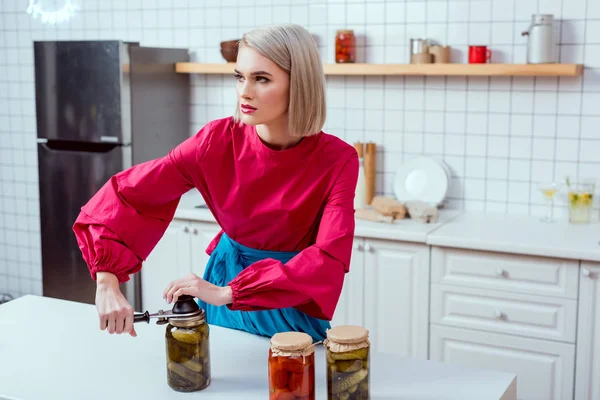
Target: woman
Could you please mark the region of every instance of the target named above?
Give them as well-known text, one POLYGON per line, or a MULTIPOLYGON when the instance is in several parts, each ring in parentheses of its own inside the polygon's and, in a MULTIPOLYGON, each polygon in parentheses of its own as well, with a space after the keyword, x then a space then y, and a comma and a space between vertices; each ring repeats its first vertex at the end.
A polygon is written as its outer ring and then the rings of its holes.
POLYGON ((355 224, 353 202, 358 174, 358 158, 355 149, 341 140, 322 131, 326 113, 324 77, 318 50, 310 34, 299 25, 279 25, 257 29, 245 34, 240 44, 236 66, 238 104, 234 116, 210 122, 164 157, 137 165, 112 177, 83 208, 73 228, 92 277, 97 281, 96 305, 100 318, 100 328, 111 333, 135 333, 132 308, 119 290, 119 285, 141 269, 142 263, 161 238, 173 217, 181 195, 195 187, 199 191, 222 229, 206 250, 210 257, 203 279, 192 274, 170 283, 163 294, 170 304, 183 294, 193 295, 206 311, 209 323, 269 336, 281 331, 304 331, 318 341, 324 338, 341 292, 344 274, 348 272, 355 224))

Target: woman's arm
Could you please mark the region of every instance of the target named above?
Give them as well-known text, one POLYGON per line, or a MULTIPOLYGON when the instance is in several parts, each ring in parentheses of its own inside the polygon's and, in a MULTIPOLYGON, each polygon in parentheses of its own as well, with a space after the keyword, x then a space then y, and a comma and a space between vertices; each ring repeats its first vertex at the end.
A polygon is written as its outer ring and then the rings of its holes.
POLYGON ((88 266, 92 279, 96 279, 97 272, 109 272, 117 276, 119 283, 127 282, 130 274, 138 272, 142 263, 160 240, 173 217, 181 195, 194 187, 196 178, 200 171, 200 160, 210 138, 211 124, 207 124, 195 135, 181 144, 164 157, 136 165, 115 175, 83 206, 80 214, 74 224, 73 229, 84 259, 88 266))

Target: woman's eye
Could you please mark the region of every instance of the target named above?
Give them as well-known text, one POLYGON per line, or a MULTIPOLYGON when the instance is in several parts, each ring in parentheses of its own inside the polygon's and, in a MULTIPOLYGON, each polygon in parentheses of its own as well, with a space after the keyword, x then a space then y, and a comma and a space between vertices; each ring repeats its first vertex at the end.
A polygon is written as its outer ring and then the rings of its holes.
POLYGON ((263 77, 258 77, 256 78, 257 82, 262 83, 266 83, 270 81, 267 78, 263 77))
POLYGON ((239 81, 239 80, 243 79, 243 76, 240 74, 235 74, 234 77, 235 75, 235 79, 239 81))

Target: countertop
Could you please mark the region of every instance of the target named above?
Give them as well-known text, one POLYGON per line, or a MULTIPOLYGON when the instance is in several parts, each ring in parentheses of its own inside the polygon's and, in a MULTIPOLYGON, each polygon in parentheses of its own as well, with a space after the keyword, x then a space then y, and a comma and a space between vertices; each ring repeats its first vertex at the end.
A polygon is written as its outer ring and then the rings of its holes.
MULTIPOLYGON (((562 220, 550 223, 541 222, 538 217, 506 214, 441 209, 438 223, 425 224, 414 221, 409 218, 397 221, 393 224, 356 220, 355 236, 360 237, 421 243, 431 245, 539 256, 544 256, 578 260, 600 262, 600 223, 596 222, 578 225, 562 220)), ((190 220, 216 222, 208 208, 194 208, 205 203, 197 191, 190 191, 183 196, 174 218, 190 220)))
MULTIPOLYGON (((165 349, 164 338, 165 326, 142 323, 135 324, 138 337, 133 338, 128 335, 112 335, 99 330, 96 308, 92 305, 29 295, 0 305, 0 399, 21 400, 87 399, 167 399, 184 398, 264 400, 268 397, 267 358, 269 346, 268 338, 255 336, 244 332, 210 326, 210 341, 212 383, 205 391, 186 394, 173 391, 166 383, 165 349)), ((432 361, 406 359, 402 357, 378 353, 371 356, 371 396, 373 400, 381 399, 442 400, 446 399, 475 400, 516 400, 516 378, 514 374, 461 367, 432 361)), ((317 400, 326 398, 324 349, 317 345, 316 358, 316 370, 317 400)))
POLYGON ((600 261, 600 224, 596 222, 588 224, 571 224, 566 221, 542 222, 537 217, 478 212, 464 212, 459 216, 428 235, 427 244, 431 245, 491 251, 592 261, 600 261))
MULTIPOLYGON (((392 223, 380 223, 356 219, 355 236, 381 239, 405 241, 410 242, 425 243, 428 235, 432 232, 459 215, 461 211, 453 210, 441 210, 439 221, 435 223, 426 224, 417 222, 410 219, 397 220, 392 223)), ((213 215, 207 208, 197 208, 205 204, 200 194, 197 191, 193 190, 183 195, 175 214, 175 218, 179 219, 210 222, 215 222, 213 215)))

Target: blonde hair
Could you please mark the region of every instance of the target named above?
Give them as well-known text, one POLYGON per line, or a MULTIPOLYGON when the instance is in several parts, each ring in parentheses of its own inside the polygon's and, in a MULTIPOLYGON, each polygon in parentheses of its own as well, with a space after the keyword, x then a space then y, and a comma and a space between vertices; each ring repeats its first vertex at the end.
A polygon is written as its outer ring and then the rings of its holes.
MULTIPOLYGON (((307 136, 319 133, 322 129, 326 119, 326 102, 325 79, 323 71, 323 67, 318 48, 311 34, 304 28, 296 24, 282 24, 260 27, 244 34, 239 44, 240 48, 246 46, 253 49, 285 70, 290 76, 290 81, 288 115, 288 131, 291 136, 307 136)), ((237 123, 240 119, 239 98, 234 117, 237 123)))

